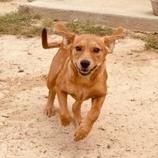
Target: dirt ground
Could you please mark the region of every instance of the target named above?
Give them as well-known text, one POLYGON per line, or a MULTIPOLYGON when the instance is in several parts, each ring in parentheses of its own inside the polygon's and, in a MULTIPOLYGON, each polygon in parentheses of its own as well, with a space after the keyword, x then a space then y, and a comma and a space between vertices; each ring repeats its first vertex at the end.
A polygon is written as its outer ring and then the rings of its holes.
MULTIPOLYGON (((61 126, 58 115, 48 119, 43 113, 43 108, 47 100, 47 95, 48 91, 46 85, 45 78, 47 74, 51 60, 57 50, 56 49, 48 50, 43 50, 39 38, 24 39, 13 36, 0 36, 0 158, 85 158, 158 158, 158 68, 158 54, 154 51, 145 51, 143 42, 139 40, 127 39, 120 40, 116 45, 114 53, 107 56, 108 83, 108 94, 104 103, 101 114, 94 126, 92 131, 87 138, 79 142, 73 142, 74 126, 72 125, 65 128, 61 126)), ((16 10, 20 3, 26 2, 23 0, 14 0, 13 2, 0 4, 0 15, 13 10, 16 10)), ((82 109, 83 115, 87 112, 90 102, 85 102, 82 109)), ((69 101, 70 109, 73 100, 70 96, 69 101)), ((57 99, 55 105, 58 106, 57 99)))
MULTIPOLYGON (((158 158, 158 68, 158 53, 150 51, 145 51, 143 42, 139 40, 129 39, 120 40, 116 45, 114 53, 107 56, 107 68, 109 76, 108 81, 108 94, 100 116, 94 126, 92 131, 87 138, 79 142, 73 142, 74 127, 71 125, 65 128, 61 126, 58 115, 48 119, 43 113, 43 108, 46 102, 48 90, 46 89, 45 77, 48 71, 51 60, 57 49, 47 50, 43 50, 39 38, 24 39, 13 36, 1 36, 0 39, 0 158, 26 158, 30 157, 35 158, 119 158, 158 158)), ((85 102, 82 109, 83 116, 89 108, 89 102, 85 102)), ((70 108, 73 100, 69 97, 69 102, 70 108)), ((57 100, 55 105, 58 106, 57 100)))
POLYGON ((26 0, 12 0, 9 2, 3 2, 5 3, 1 2, 0 3, 0 15, 3 15, 12 11, 17 11, 17 10, 20 5, 25 3, 26 2, 28 1, 26 0))

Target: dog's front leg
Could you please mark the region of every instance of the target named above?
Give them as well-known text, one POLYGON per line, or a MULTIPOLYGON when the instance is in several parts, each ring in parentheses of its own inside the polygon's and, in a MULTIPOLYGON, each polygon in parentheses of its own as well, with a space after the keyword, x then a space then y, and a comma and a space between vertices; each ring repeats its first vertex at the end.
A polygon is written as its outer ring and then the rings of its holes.
POLYGON ((87 136, 89 132, 90 132, 92 127, 94 123, 97 119, 100 113, 101 108, 104 101, 105 97, 98 97, 100 98, 96 98, 92 99, 92 105, 90 110, 87 115, 81 122, 79 126, 76 131, 74 136, 75 136, 74 140, 77 141, 81 140, 82 139, 87 136))
POLYGON ((59 111, 61 123, 64 127, 65 126, 69 125, 72 119, 68 109, 67 102, 67 93, 64 92, 58 89, 56 90, 59 103, 60 107, 59 106, 59 111))
POLYGON ((77 126, 80 124, 80 123, 82 119, 81 114, 81 107, 82 101, 75 101, 75 102, 72 107, 73 115, 74 115, 74 119, 75 123, 74 121, 76 127, 77 126))

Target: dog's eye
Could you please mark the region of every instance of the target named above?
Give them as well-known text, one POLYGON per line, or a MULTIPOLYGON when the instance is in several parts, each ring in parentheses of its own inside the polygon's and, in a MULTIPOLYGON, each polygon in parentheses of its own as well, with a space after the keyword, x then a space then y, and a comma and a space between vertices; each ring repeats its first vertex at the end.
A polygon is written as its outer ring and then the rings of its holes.
POLYGON ((82 47, 80 46, 76 46, 75 49, 77 51, 81 51, 82 49, 82 47))
POLYGON ((100 52, 100 48, 95 47, 94 49, 93 47, 93 52, 95 53, 99 53, 100 52))

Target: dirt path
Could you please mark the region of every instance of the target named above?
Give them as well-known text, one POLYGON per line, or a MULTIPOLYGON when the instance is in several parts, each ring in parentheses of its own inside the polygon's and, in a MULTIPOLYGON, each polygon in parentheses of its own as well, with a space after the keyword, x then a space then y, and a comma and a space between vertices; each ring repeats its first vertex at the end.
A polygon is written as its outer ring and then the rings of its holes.
POLYGON ((0 15, 3 15, 12 11, 17 11, 17 10, 20 5, 25 3, 26 2, 28 1, 26 0, 13 0, 10 2, 0 2, 0 15))
MULTIPOLYGON (((115 52, 107 56, 107 67, 109 76, 108 81, 108 94, 100 116, 89 136, 84 140, 77 143, 73 141, 73 137, 74 129, 73 124, 65 128, 60 125, 58 115, 49 119, 43 115, 42 109, 47 99, 47 90, 45 82, 45 78, 52 58, 56 50, 43 50, 41 47, 40 39, 36 38, 28 39, 18 39, 13 36, 1 36, 0 39, 0 158, 26 158, 30 157, 35 158, 107 158, 158 158, 158 152, 158 78, 158 53, 144 51, 144 44, 141 40, 125 39, 118 42, 115 49, 115 52)), ((89 103, 85 102, 83 106, 83 115, 87 111, 89 103)), ((68 104, 72 103, 71 97, 68 104)))

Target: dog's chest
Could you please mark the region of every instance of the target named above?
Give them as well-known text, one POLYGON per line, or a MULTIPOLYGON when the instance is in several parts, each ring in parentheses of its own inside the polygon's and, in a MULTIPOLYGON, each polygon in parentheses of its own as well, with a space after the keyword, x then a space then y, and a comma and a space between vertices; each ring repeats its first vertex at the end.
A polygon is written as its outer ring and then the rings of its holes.
POLYGON ((105 95, 106 91, 106 87, 101 86, 103 87, 97 86, 98 87, 94 86, 88 87, 89 86, 80 85, 76 86, 78 85, 69 84, 68 88, 67 86, 65 90, 69 95, 70 95, 76 100, 83 101, 88 99, 91 98, 99 97, 105 95))
POLYGON ((80 100, 85 100, 89 98, 90 97, 88 91, 88 89, 84 87, 72 87, 68 89, 67 88, 67 93, 73 97, 74 99, 78 100, 82 101, 80 100))
POLYGON ((69 70, 67 74, 60 73, 63 74, 57 78, 56 84, 56 88, 58 88, 62 91, 72 96, 75 100, 82 101, 86 100, 90 98, 94 98, 104 96, 106 93, 106 79, 103 78, 105 77, 96 78, 98 79, 93 81, 88 78, 84 78, 77 76, 71 75, 74 74, 70 71, 69 70))

